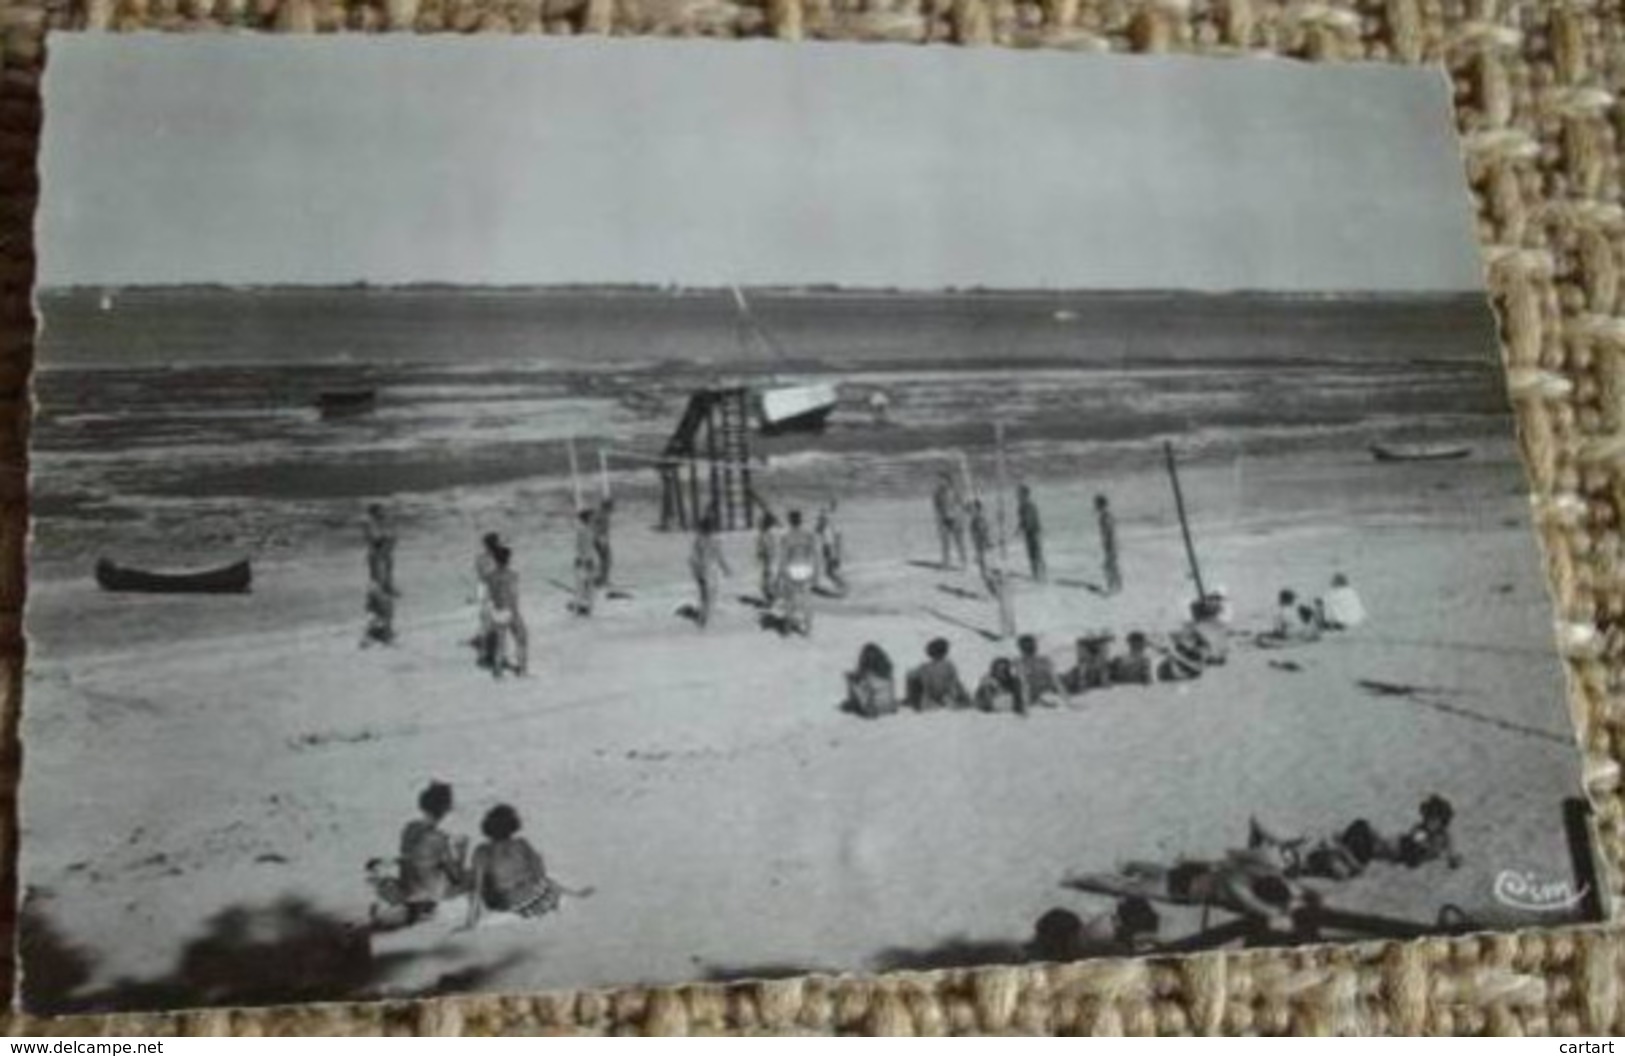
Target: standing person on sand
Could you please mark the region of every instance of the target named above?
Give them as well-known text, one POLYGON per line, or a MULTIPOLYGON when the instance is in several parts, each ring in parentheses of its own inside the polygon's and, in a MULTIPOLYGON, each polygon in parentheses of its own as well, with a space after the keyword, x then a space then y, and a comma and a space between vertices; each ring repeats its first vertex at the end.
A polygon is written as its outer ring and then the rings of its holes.
POLYGON ((511 550, 505 546, 498 544, 493 553, 495 567, 488 584, 494 642, 491 655, 492 676, 500 678, 506 669, 522 677, 528 673, 528 633, 520 607, 518 575, 511 567, 511 550), (509 663, 507 643, 512 640, 512 659, 509 663))
POLYGON ((984 586, 990 595, 997 597, 999 586, 988 559, 993 546, 993 536, 982 499, 974 498, 969 502, 969 533, 977 567, 984 586))
POLYGON ((598 543, 594 524, 595 515, 592 509, 581 509, 577 515, 574 564, 575 574, 575 590, 570 609, 576 616, 591 617, 600 576, 598 543))
POLYGON ((1047 578, 1047 565, 1044 554, 1041 522, 1038 508, 1028 484, 1021 484, 1018 489, 1018 526, 1024 540, 1032 577, 1035 582, 1045 582, 1047 578))
POLYGON ((473 600, 478 607, 478 623, 474 644, 477 655, 477 666, 492 670, 497 662, 499 639, 494 620, 491 596, 491 582, 497 571, 496 552, 504 547, 497 532, 488 532, 481 538, 481 548, 474 564, 475 587, 473 600))
POLYGON ((823 578, 827 580, 833 593, 844 598, 848 589, 842 570, 844 554, 844 541, 841 531, 834 521, 834 503, 828 507, 820 510, 815 528, 815 534, 819 544, 820 568, 823 578))
POLYGON ((1101 543, 1103 561, 1104 591, 1110 596, 1122 591, 1122 583, 1115 517, 1110 508, 1108 498, 1103 494, 1097 494, 1094 500, 1101 543))
POLYGON ((803 526, 801 511, 791 509, 787 515, 789 527, 783 539, 780 581, 784 604, 783 619, 786 630, 810 636, 812 628, 812 614, 810 604, 810 592, 818 571, 818 543, 816 537, 803 526))
POLYGON ((367 568, 370 581, 376 584, 391 597, 397 597, 399 593, 395 585, 394 560, 397 536, 384 507, 378 503, 371 503, 367 509, 367 517, 362 528, 367 550, 367 568))
POLYGON ((602 499, 594 511, 592 525, 595 551, 598 562, 596 586, 600 588, 609 588, 612 562, 611 523, 614 504, 612 498, 606 495, 602 499))
POLYGON ((755 557, 759 574, 762 608, 771 610, 776 606, 779 593, 777 579, 782 539, 776 516, 772 512, 764 510, 759 526, 755 542, 755 557))
POLYGON ((965 505, 951 473, 944 471, 933 494, 933 508, 942 554, 941 565, 945 570, 966 565, 965 519, 965 505), (957 564, 950 558, 957 553, 957 564))
POLYGON ((709 624, 720 588, 719 574, 731 576, 731 571, 716 537, 716 522, 713 514, 708 512, 701 518, 692 544, 689 562, 699 595, 695 622, 703 629, 709 624))

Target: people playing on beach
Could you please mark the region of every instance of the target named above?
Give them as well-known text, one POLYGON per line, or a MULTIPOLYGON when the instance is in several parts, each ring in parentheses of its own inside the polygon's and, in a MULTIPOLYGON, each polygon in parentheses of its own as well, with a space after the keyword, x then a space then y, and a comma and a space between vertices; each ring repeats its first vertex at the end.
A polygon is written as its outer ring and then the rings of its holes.
POLYGON ((720 575, 733 575, 716 534, 716 519, 714 513, 708 511, 701 518, 691 545, 689 561, 690 571, 695 581, 698 597, 695 619, 700 628, 706 628, 713 616, 720 589, 720 575))
POLYGON ((1359 593, 1353 588, 1345 574, 1338 572, 1332 577, 1330 590, 1316 602, 1317 623, 1322 630, 1341 631, 1358 627, 1365 622, 1367 614, 1359 593))
POLYGON ((1141 630, 1130 631, 1126 638, 1127 653, 1113 657, 1110 663, 1111 683, 1116 684, 1152 684, 1155 680, 1155 670, 1148 637, 1141 630))
POLYGON ((961 679, 956 667, 949 658, 950 644, 946 639, 938 637, 930 641, 926 647, 927 661, 909 672, 906 681, 906 703, 916 711, 965 708, 971 704, 971 696, 961 679))
POLYGON ((438 903, 466 891, 467 875, 465 863, 468 841, 463 837, 452 838, 440 826, 453 807, 453 791, 450 785, 433 780, 420 794, 418 800, 420 816, 407 823, 402 830, 399 847, 400 902, 408 909, 411 920, 418 920, 433 914, 438 903))
POLYGON ((1028 484, 1021 484, 1018 489, 1017 517, 1019 530, 1023 538, 1028 557, 1032 580, 1043 583, 1047 578, 1047 565, 1044 551, 1042 525, 1038 508, 1028 484))
POLYGON ((989 559, 994 542, 984 503, 980 498, 972 498, 968 505, 969 534, 978 572, 989 595, 997 598, 1000 585, 989 559))
POLYGON ((1026 705, 1022 685, 1014 664, 1009 658, 1000 657, 993 660, 988 671, 983 677, 977 688, 975 699, 978 708, 984 712, 995 713, 1012 712, 1025 715, 1026 705))
POLYGON ((493 619, 493 608, 491 598, 491 581, 497 570, 496 551, 504 547, 500 537, 495 531, 482 535, 480 550, 474 562, 474 589, 473 600, 477 607, 477 629, 473 644, 476 651, 477 665, 488 670, 494 668, 500 639, 493 619))
POLYGON ((1023 688, 1022 699, 1036 706, 1057 707, 1061 702, 1063 693, 1061 684, 1053 663, 1048 657, 1039 653, 1037 637, 1025 633, 1018 638, 1018 656, 1015 663, 1017 676, 1023 688))
POLYGON ((367 569, 370 582, 376 584, 391 597, 398 596, 395 577, 395 551, 397 543, 397 535, 385 508, 380 503, 371 503, 367 508, 367 516, 363 526, 363 531, 367 553, 367 569))
POLYGON ((518 576, 511 566, 512 550, 499 543, 492 553, 494 567, 487 584, 491 631, 493 639, 490 657, 492 675, 499 678, 508 670, 522 677, 528 673, 528 633, 521 609, 518 576))
POLYGON ((966 565, 965 504, 951 473, 943 470, 933 494, 933 511, 941 548, 941 565, 945 570, 966 565))
POLYGON ((1116 638, 1111 632, 1102 630, 1088 633, 1077 639, 1075 665, 1062 675, 1062 685, 1067 693, 1075 695, 1108 687, 1112 682, 1111 669, 1110 643, 1116 638))
POLYGON ((848 692, 847 709, 864 718, 875 718, 896 713, 898 708, 892 660, 880 646, 872 642, 864 645, 860 651, 855 670, 846 674, 848 692))
POLYGON ((574 556, 575 583, 573 597, 569 607, 571 612, 580 617, 590 617, 593 611, 600 578, 600 562, 594 510, 589 508, 577 511, 574 556))
POLYGON ((594 547, 598 563, 596 587, 606 590, 610 583, 613 555, 611 534, 614 499, 606 494, 594 509, 592 523, 594 547))
POLYGON ((469 908, 465 927, 474 928, 484 911, 506 912, 525 918, 539 917, 557 908, 562 891, 547 875, 542 857, 520 833, 522 822, 516 810, 507 804, 500 804, 489 810, 481 822, 481 832, 487 839, 475 849, 470 866, 469 908))
POLYGON ((755 544, 755 556, 759 574, 761 601, 763 609, 772 610, 777 604, 779 593, 778 577, 782 536, 777 517, 770 511, 764 510, 760 519, 755 544))
POLYGON ((783 596, 783 626, 786 632, 810 635, 812 630, 811 590, 818 573, 819 546, 816 537, 804 527, 800 510, 792 509, 787 514, 788 528, 782 540, 780 586, 783 596))
POLYGON ((1103 590, 1108 595, 1115 595, 1122 590, 1122 582, 1115 515, 1111 511, 1107 495, 1097 494, 1094 500, 1101 546, 1103 565, 1103 590))
POLYGON ((848 589, 843 570, 844 540, 841 532, 834 519, 835 507, 833 503, 819 511, 814 532, 818 543, 819 555, 819 569, 822 579, 827 580, 829 590, 837 596, 844 596, 848 589))

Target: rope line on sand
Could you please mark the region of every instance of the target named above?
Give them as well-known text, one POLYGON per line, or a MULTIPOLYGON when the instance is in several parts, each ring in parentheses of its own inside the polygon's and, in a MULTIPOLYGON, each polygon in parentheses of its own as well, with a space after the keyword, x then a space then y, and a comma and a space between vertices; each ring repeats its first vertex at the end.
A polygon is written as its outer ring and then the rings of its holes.
POLYGON ((1400 692, 1386 691, 1376 688, 1367 680, 1358 680, 1360 685, 1377 696, 1405 700, 1457 717, 1477 722, 1525 737, 1542 739, 1571 748, 1578 747, 1574 737, 1556 734, 1546 729, 1485 715, 1467 708, 1437 700, 1427 699, 1421 695, 1425 690, 1412 690, 1400 692))

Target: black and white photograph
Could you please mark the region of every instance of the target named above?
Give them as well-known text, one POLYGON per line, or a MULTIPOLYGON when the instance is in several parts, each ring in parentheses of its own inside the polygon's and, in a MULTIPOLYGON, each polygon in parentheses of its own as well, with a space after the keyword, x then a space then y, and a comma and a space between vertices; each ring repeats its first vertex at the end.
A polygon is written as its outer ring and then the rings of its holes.
POLYGON ((1499 931, 1603 919, 1575 733, 1446 77, 1421 68, 826 44, 53 35, 44 84, 20 853, 21 1004, 31 1012, 139 1010, 924 970, 1499 931))

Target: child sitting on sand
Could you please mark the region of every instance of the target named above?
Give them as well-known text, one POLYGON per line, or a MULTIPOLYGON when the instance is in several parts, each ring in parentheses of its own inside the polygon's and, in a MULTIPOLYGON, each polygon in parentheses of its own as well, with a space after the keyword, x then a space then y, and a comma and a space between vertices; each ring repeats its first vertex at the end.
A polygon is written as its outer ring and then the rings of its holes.
POLYGON ((1111 682, 1111 658, 1109 654, 1110 644, 1116 637, 1108 631, 1096 631, 1085 635, 1076 640, 1076 664, 1062 676, 1063 688, 1069 693, 1075 695, 1109 686, 1111 682))
POLYGON ((1018 638, 1017 674, 1024 686, 1024 698, 1037 705, 1051 707, 1059 706, 1063 693, 1060 682, 1052 661, 1038 652, 1038 643, 1036 637, 1025 633, 1018 638))
POLYGON ((855 670, 846 674, 848 692, 847 709, 862 717, 873 718, 893 714, 898 710, 892 662, 883 649, 875 643, 867 643, 861 649, 855 670))
POLYGON ((466 838, 452 838, 439 827, 453 807, 452 786, 434 780, 421 792, 418 800, 421 816, 404 825, 400 840, 400 870, 401 900, 418 918, 431 915, 439 902, 461 893, 467 887, 464 860, 467 848, 466 838))
POLYGON ((1340 572, 1332 577, 1330 590, 1317 601, 1316 612, 1318 626, 1325 630, 1338 631, 1356 628, 1365 622, 1366 612, 1361 597, 1351 585, 1346 575, 1340 572))

